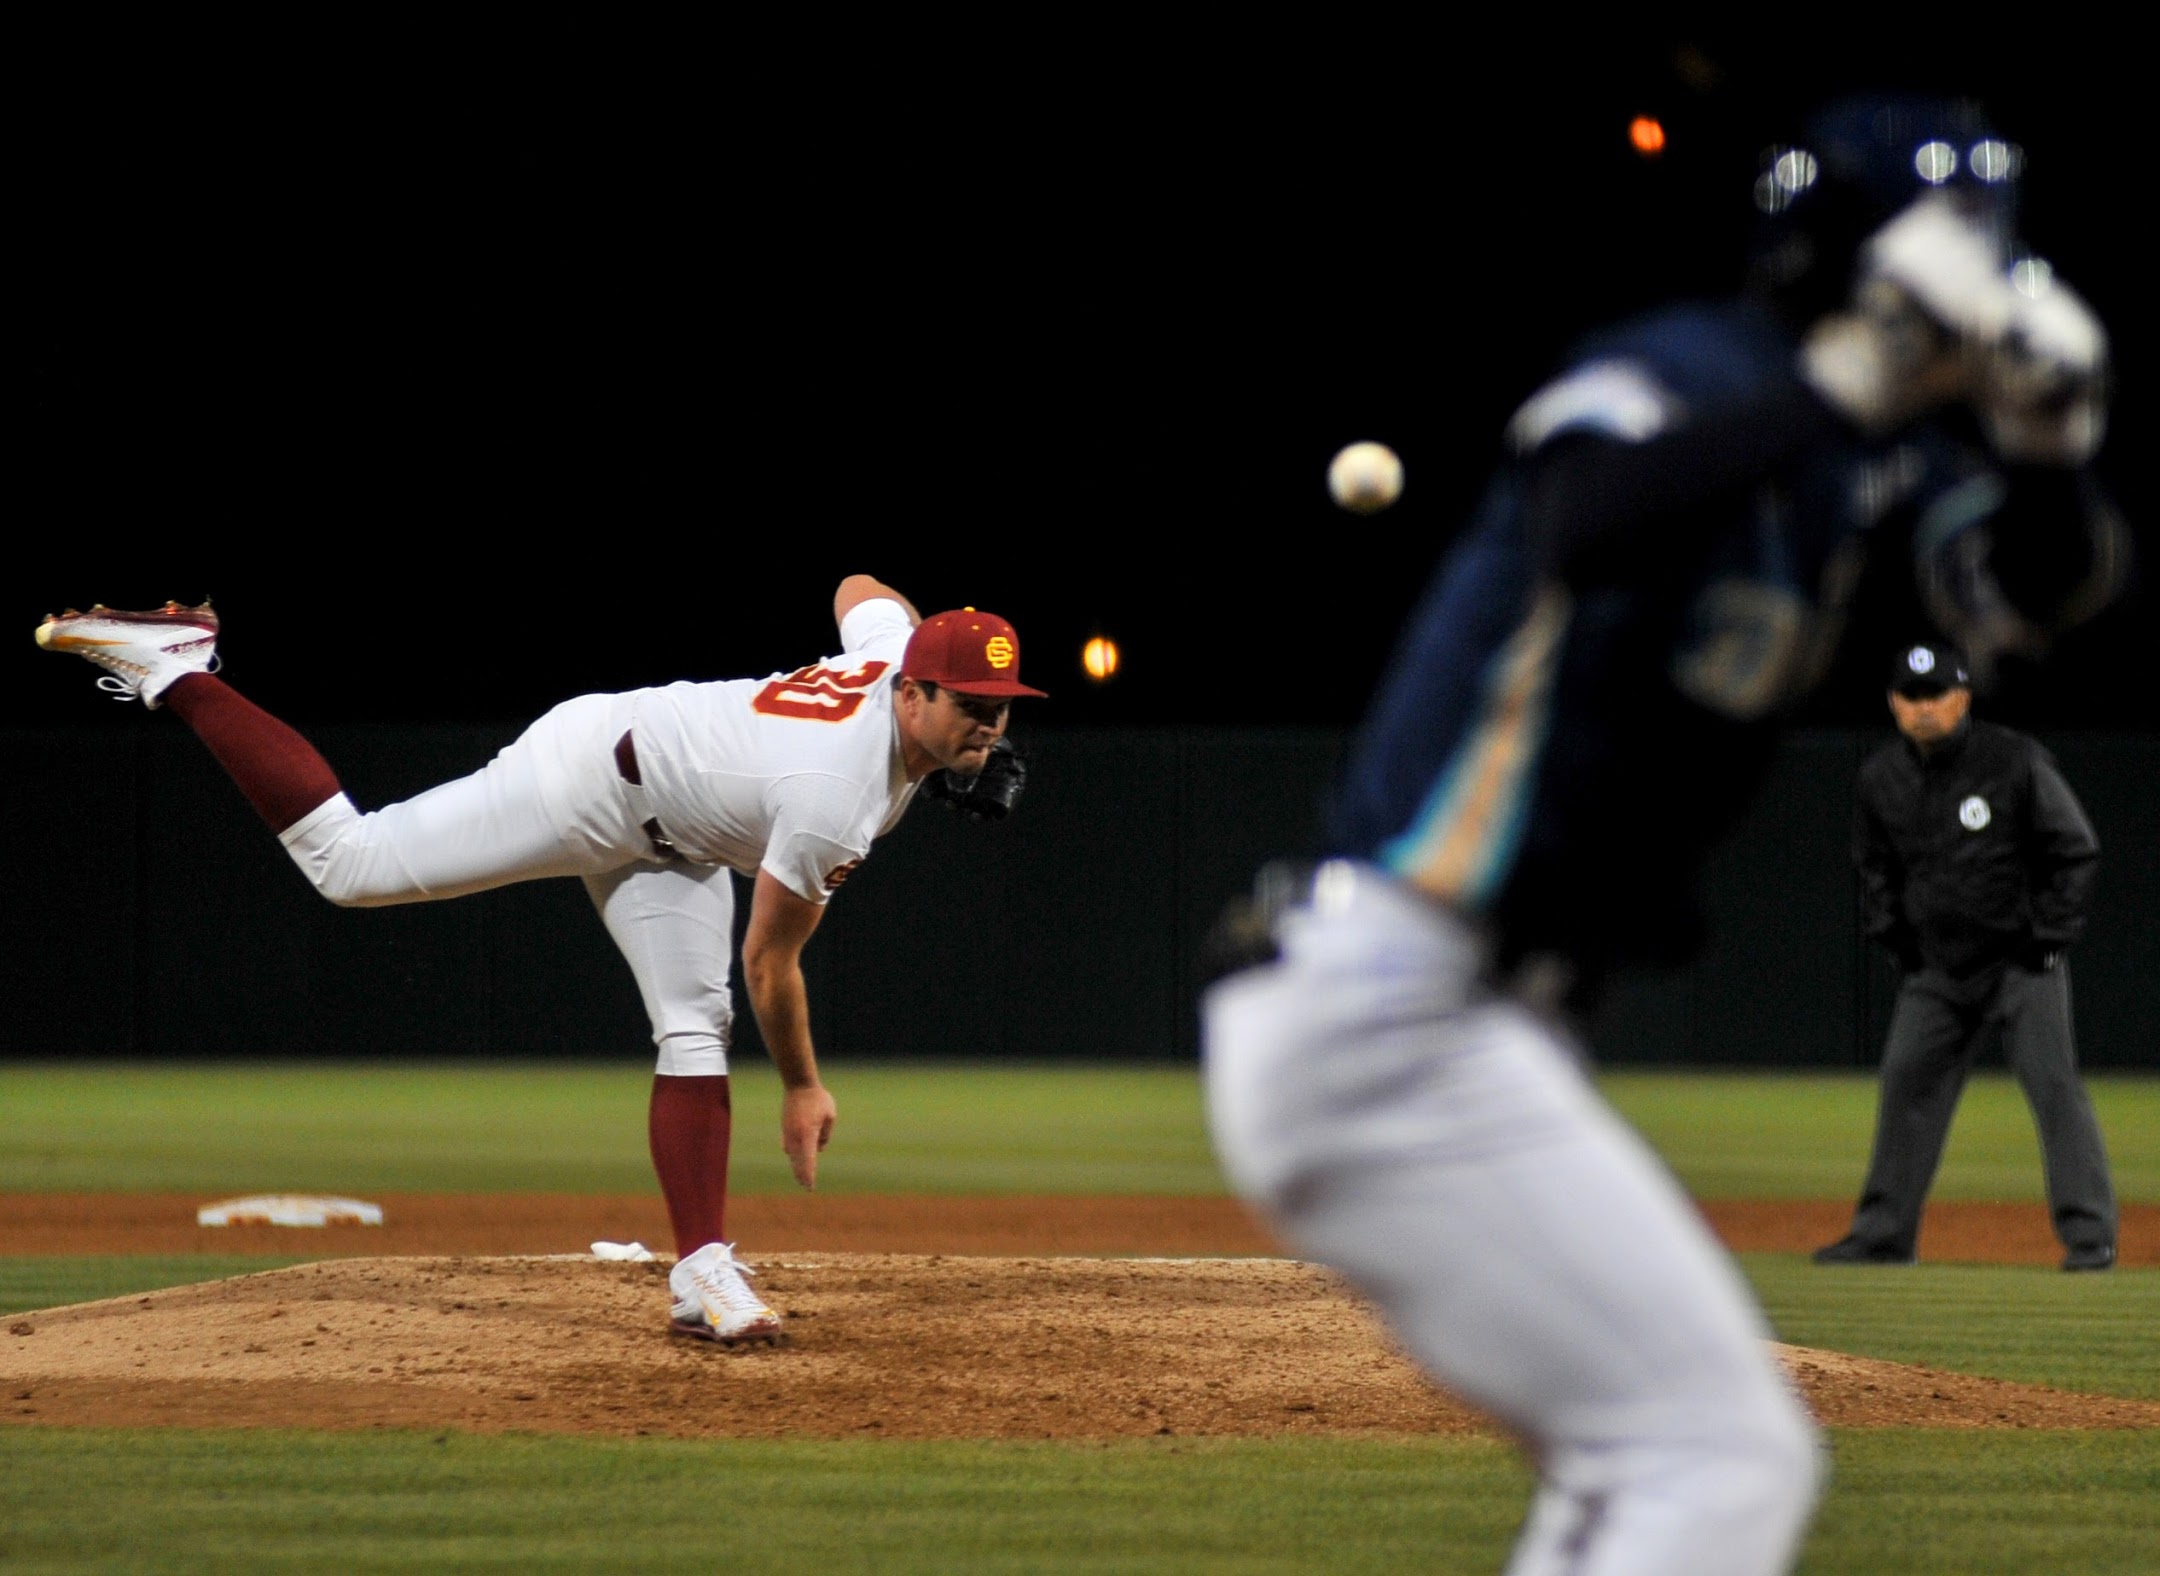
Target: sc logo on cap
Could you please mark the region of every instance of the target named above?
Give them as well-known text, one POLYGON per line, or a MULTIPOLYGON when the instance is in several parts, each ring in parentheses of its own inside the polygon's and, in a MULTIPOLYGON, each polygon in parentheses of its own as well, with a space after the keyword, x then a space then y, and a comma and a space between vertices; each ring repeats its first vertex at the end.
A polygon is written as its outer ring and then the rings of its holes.
POLYGON ((1925 675, 1932 672, 1936 664, 1935 654, 1926 646, 1916 646, 1910 650, 1907 656, 1907 668, 1916 675, 1925 675))

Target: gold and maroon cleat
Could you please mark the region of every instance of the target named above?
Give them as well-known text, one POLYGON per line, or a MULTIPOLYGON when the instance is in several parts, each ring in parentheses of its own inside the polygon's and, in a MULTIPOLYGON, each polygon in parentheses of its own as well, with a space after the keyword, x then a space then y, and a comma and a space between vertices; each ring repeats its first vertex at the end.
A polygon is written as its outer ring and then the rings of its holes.
POLYGON ((172 600, 154 611, 120 611, 96 603, 87 613, 71 609, 46 617, 35 633, 38 645, 46 650, 76 654, 107 670, 97 683, 120 700, 139 699, 155 710, 158 695, 174 681, 190 673, 215 672, 220 663, 216 651, 218 619, 207 599, 193 608, 172 600))
POLYGON ((745 1278, 756 1272, 733 1257, 733 1244, 713 1242, 678 1260, 668 1276, 674 1300, 669 1333, 725 1346, 785 1344, 780 1317, 751 1290, 745 1278))

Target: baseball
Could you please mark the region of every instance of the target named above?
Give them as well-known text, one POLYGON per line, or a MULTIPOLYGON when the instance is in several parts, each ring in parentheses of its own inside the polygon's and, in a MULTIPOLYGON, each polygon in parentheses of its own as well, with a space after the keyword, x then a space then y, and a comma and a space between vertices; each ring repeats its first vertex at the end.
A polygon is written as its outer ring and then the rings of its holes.
POLYGON ((1334 499, 1343 509, 1362 514, 1373 514, 1394 504, 1403 488, 1403 466, 1393 449, 1376 441, 1358 441, 1345 446, 1331 461, 1328 471, 1329 489, 1334 499))

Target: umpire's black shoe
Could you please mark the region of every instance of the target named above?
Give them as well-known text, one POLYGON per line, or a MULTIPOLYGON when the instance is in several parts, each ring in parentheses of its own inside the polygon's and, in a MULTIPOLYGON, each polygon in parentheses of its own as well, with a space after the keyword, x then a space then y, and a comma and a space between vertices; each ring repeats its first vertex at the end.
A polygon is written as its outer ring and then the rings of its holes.
POLYGON ((1917 1263, 1915 1254, 1885 1243, 1873 1242, 1848 1235, 1839 1241, 1816 1250, 1812 1257, 1814 1263, 1825 1265, 1893 1265, 1908 1266, 1917 1263))
POLYGON ((2104 1244, 2075 1247, 2068 1252, 2062 1262, 2061 1268, 2066 1272, 2097 1271, 2109 1269, 2115 1263, 2116 1253, 2114 1246, 2104 1244))

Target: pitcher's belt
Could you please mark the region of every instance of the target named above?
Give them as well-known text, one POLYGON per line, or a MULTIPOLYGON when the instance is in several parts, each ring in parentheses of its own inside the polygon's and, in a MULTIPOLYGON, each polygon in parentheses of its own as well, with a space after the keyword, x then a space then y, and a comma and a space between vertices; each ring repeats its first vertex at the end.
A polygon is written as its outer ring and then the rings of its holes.
MULTIPOLYGON (((632 786, 643 786, 634 744, 634 730, 626 730, 614 745, 614 759, 620 776, 632 786)), ((642 828, 654 850, 656 857, 664 861, 682 857, 671 841, 665 835, 656 818, 647 818, 643 823, 642 828)))

